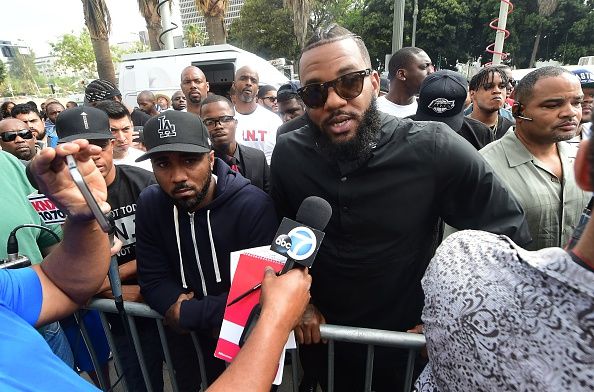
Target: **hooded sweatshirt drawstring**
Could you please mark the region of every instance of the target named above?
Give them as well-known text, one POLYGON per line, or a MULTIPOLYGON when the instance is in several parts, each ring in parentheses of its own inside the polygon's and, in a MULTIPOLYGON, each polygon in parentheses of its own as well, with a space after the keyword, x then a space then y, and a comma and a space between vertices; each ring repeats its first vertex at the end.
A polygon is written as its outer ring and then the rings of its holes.
POLYGON ((221 282, 220 270, 219 268, 217 256, 212 233, 210 217, 211 210, 207 210, 207 223, 210 242, 211 248, 212 258, 215 271, 216 282, 221 282))
POLYGON ((186 289, 188 288, 185 277, 183 264, 181 251, 180 240, 179 230, 178 211, 177 207, 174 204, 173 208, 174 222, 176 238, 179 257, 180 272, 183 288, 186 289))
MULTIPOLYGON (((188 213, 190 221, 190 228, 193 244, 195 257, 201 281, 202 291, 204 296, 208 295, 204 274, 200 260, 197 241, 196 239, 195 226, 194 213, 188 213)), ((212 231, 210 219, 210 210, 207 210, 207 224, 213 263, 215 274, 216 282, 221 282, 221 278, 219 266, 212 231)), ((178 209, 174 204, 174 219, 180 266, 180 271, 183 287, 187 288, 181 253, 178 209)))

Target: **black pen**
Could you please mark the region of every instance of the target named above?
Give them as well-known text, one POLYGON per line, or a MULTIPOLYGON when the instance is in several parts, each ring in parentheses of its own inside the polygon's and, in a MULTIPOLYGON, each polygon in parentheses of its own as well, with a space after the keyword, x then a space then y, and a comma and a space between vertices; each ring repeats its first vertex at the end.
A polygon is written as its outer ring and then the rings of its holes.
MULTIPOLYGON (((250 294, 256 291, 261 288, 262 284, 261 282, 251 288, 234 299, 225 306, 228 307, 238 302, 249 295, 250 294)), ((280 276, 283 271, 280 271, 275 273, 276 276, 280 276)))

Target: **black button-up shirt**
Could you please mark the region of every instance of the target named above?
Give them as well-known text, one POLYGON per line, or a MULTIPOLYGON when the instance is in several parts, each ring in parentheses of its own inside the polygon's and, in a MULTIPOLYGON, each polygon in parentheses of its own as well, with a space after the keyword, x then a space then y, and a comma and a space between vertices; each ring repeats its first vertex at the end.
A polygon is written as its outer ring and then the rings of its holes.
POLYGON ((302 200, 311 195, 322 197, 330 203, 333 211, 318 257, 312 268, 312 300, 329 323, 404 331, 419 323, 423 300, 420 281, 434 251, 439 217, 454 227, 479 229, 507 235, 520 244, 529 242, 530 238, 522 209, 474 148, 444 124, 430 122, 418 123, 381 114, 381 135, 370 156, 355 162, 333 162, 319 150, 316 143, 320 133, 312 124, 281 137, 276 145, 271 164, 271 192, 280 216, 294 218, 302 200))

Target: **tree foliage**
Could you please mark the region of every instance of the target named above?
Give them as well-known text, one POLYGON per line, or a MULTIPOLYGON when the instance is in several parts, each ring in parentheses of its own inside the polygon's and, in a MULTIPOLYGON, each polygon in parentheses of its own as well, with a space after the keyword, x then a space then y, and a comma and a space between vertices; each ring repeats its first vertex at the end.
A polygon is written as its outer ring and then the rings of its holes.
POLYGON ((56 43, 50 43, 52 50, 52 54, 58 57, 57 65, 66 67, 81 73, 81 75, 87 78, 92 78, 96 76, 97 72, 94 52, 89 33, 85 27, 79 35, 71 34, 65 34, 56 43))
POLYGON ((229 43, 255 53, 264 58, 269 59, 283 57, 295 60, 299 52, 299 47, 293 32, 291 11, 283 6, 283 0, 246 0, 239 16, 230 27, 229 36, 229 43))
POLYGON ((208 38, 206 32, 201 29, 195 24, 189 25, 184 28, 184 36, 185 46, 187 47, 202 46, 207 42, 208 38))
POLYGON ((6 68, 6 66, 3 61, 0 61, 0 85, 2 85, 6 79, 7 75, 6 68))

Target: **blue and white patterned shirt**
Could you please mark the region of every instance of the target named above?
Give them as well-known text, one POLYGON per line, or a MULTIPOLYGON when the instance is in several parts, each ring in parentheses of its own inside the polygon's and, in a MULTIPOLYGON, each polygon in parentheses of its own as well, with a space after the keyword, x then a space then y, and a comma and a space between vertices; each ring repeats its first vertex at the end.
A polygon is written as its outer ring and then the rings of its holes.
POLYGON ((527 251, 514 244, 508 237, 477 231, 462 231, 451 236, 441 245, 426 271, 422 284, 426 296, 423 317, 430 361, 415 386, 417 391, 594 391, 594 272, 578 264, 561 248, 548 248, 537 251, 527 251))

